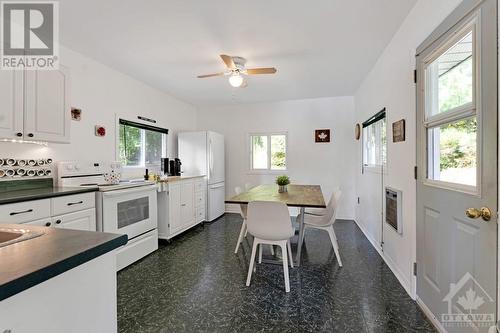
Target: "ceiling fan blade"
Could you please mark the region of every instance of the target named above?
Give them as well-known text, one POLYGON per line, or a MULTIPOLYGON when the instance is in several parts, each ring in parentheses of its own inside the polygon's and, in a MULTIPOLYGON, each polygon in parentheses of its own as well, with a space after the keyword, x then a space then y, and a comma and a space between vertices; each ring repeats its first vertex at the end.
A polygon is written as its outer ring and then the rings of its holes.
POLYGON ((231 56, 222 54, 220 56, 225 64, 229 69, 235 69, 236 67, 233 60, 231 56))
POLYGON ((200 75, 196 77, 198 78, 207 78, 209 77, 222 76, 226 74, 222 72, 218 73, 204 75, 200 75))
POLYGON ((272 67, 273 68, 260 68, 246 69, 246 73, 250 75, 259 74, 273 74, 277 72, 276 68, 272 67))

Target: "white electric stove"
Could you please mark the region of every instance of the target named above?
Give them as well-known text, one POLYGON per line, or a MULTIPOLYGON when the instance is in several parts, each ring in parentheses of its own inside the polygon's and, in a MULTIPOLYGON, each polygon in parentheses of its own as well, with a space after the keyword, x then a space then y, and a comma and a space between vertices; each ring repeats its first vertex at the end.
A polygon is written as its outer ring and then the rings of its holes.
POLYGON ((118 184, 106 184, 104 174, 110 172, 121 173, 121 166, 119 162, 79 162, 69 161, 57 163, 57 172, 58 186, 65 187, 85 186, 86 187, 97 187, 96 198, 97 225, 98 231, 124 234, 128 234, 128 243, 117 251, 117 271, 125 267, 158 249, 157 214, 157 187, 154 182, 139 180, 130 180, 122 181, 118 184))

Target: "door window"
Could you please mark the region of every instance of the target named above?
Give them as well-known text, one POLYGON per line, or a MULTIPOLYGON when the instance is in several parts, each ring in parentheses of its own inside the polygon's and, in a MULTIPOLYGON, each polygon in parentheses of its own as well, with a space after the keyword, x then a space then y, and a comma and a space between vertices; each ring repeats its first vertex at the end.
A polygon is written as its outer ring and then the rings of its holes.
POLYGON ((458 188, 475 191, 478 177, 478 148, 477 144, 478 132, 478 109, 476 103, 476 82, 478 82, 476 67, 476 22, 474 21, 453 35, 425 61, 424 73, 425 77, 424 85, 424 92, 425 118, 424 123, 427 133, 427 180, 440 186, 458 188))

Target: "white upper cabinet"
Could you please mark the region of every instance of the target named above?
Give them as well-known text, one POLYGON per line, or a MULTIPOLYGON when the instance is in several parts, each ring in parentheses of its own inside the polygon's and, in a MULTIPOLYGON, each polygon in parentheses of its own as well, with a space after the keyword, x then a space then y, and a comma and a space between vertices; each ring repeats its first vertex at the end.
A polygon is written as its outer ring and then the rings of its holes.
POLYGON ((24 131, 25 135, 30 139, 41 141, 68 143, 70 142, 70 116, 69 93, 69 77, 68 72, 62 65, 58 70, 43 70, 39 71, 35 70, 25 72, 25 98, 24 131))
POLYGON ((54 70, 0 71, 0 138, 19 139, 63 143, 70 143, 70 110, 69 93, 70 81, 68 69, 61 65, 58 70, 54 70))
POLYGON ((23 139, 23 71, 0 70, 0 101, 1 105, 0 110, 0 138, 14 138, 23 139))

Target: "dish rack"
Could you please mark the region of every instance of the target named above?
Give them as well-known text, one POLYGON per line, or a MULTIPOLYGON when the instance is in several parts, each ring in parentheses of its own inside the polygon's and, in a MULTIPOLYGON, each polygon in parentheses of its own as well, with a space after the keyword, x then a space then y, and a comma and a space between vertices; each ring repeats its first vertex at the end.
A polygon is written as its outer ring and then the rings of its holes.
POLYGON ((9 180, 23 178, 23 179, 34 178, 43 178, 52 176, 52 165, 53 161, 51 158, 41 159, 24 159, 4 158, 0 158, 0 180, 9 180))

